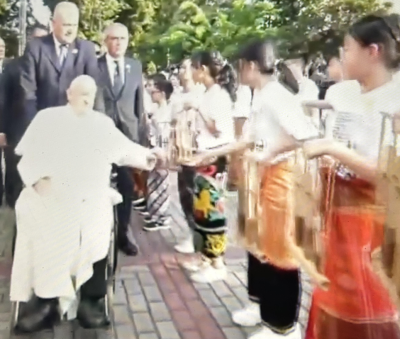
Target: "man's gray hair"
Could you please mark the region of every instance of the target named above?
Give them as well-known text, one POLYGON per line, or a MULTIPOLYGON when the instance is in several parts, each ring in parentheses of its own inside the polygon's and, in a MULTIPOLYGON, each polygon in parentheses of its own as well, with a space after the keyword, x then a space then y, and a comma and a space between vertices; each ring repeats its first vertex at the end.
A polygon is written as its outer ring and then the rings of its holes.
POLYGON ((126 31, 127 35, 129 35, 129 33, 128 28, 124 25, 120 23, 113 23, 106 27, 106 29, 104 31, 104 39, 106 39, 114 29, 122 29, 126 31))
POLYGON ((75 12, 78 16, 79 14, 79 10, 78 6, 74 3, 65 1, 61 2, 59 2, 56 6, 54 10, 53 17, 53 19, 60 15, 62 15, 65 13, 73 13, 75 12))

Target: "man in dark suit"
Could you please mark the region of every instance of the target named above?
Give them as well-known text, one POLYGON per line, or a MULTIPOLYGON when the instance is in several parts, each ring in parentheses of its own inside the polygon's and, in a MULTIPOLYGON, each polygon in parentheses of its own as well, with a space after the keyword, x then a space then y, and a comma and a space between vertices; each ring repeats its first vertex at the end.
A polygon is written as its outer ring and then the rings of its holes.
MULTIPOLYGON (((131 140, 137 142, 139 141, 139 125, 143 112, 143 98, 142 67, 139 61, 124 56, 128 45, 128 29, 123 25, 118 23, 114 23, 105 30, 105 42, 107 49, 107 53, 99 58, 98 63, 102 81, 101 81, 106 114, 112 118, 119 129, 131 140)), ((123 197, 123 202, 118 207, 119 228, 118 231, 118 248, 128 255, 137 255, 137 247, 129 241, 127 234, 130 221, 132 206, 132 202, 135 198, 134 190, 133 173, 131 169, 122 167, 117 169, 118 179, 118 189, 123 197)))
MULTIPOLYGON (((4 190, 3 179, 2 159, 3 149, 6 145, 6 137, 4 129, 4 121, 5 119, 4 114, 5 112, 1 110, 0 113, 0 205, 2 205, 3 199, 4 190)), ((4 79, 3 74, 7 61, 5 57, 6 46, 4 40, 0 37, 0 87, 4 89, 4 79)), ((4 93, 0 91, 0 107, 2 107, 5 99, 4 93)))
MULTIPOLYGON (((20 85, 20 72, 21 58, 16 58, 7 63, 1 76, 0 87, 0 95, 2 99, 0 111, 1 118, 0 127, 0 132, 4 133, 6 137, 7 146, 4 150, 4 155, 6 167, 5 180, 5 196, 7 204, 13 209, 16 201, 22 189, 22 183, 17 169, 18 157, 14 152, 15 147, 21 138, 27 126, 27 121, 24 120, 22 93, 20 85)), ((37 25, 31 29, 31 38, 43 36, 49 33, 47 28, 41 25, 37 25)))
MULTIPOLYGON (((67 98, 66 92, 73 79, 80 75, 86 74, 97 80, 98 69, 97 68, 97 60, 94 46, 91 42, 77 38, 78 25, 79 21, 79 12, 78 8, 74 3, 68 2, 60 2, 55 9, 52 22, 53 30, 52 34, 31 40, 27 45, 21 64, 21 83, 24 99, 24 103, 25 118, 30 122, 38 111, 47 108, 67 104, 67 98)), ((101 103, 101 98, 98 99, 94 109, 103 111, 104 107, 101 103)))

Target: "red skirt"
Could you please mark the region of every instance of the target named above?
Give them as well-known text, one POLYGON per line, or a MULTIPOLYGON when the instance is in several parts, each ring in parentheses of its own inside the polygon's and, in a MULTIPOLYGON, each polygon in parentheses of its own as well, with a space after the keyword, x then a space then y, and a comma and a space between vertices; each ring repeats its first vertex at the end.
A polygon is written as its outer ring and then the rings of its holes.
POLYGON ((334 194, 330 205, 326 211, 326 230, 324 236, 323 272, 331 282, 328 292, 317 288, 314 293, 313 302, 307 339, 400 339, 399 329, 396 323, 397 319, 397 310, 390 296, 381 279, 374 270, 372 264, 372 253, 382 245, 384 230, 384 211, 375 205, 375 187, 360 179, 345 179, 336 175, 334 186, 334 194))

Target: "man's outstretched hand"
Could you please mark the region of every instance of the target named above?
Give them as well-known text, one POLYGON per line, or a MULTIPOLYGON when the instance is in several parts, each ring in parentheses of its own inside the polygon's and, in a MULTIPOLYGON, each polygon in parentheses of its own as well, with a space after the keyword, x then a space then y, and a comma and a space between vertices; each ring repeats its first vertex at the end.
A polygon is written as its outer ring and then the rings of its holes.
POLYGON ((160 148, 153 148, 151 151, 156 158, 156 166, 159 167, 165 167, 167 163, 168 159, 167 153, 162 149, 160 148))

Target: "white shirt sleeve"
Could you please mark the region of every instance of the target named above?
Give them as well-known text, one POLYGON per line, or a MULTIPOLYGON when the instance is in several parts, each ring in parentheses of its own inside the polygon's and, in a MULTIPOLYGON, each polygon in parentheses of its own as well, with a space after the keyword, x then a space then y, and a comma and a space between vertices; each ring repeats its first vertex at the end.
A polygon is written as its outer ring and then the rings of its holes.
POLYGON ((52 177, 52 170, 48 167, 49 163, 48 160, 43 153, 38 152, 36 153, 28 153, 23 155, 17 166, 18 171, 25 186, 32 186, 36 184, 40 179, 47 177, 52 177))
POLYGON ((113 163, 119 166, 127 166, 148 171, 152 170, 155 166, 148 163, 148 158, 151 154, 150 150, 129 140, 123 133, 116 128, 111 120, 105 126, 105 146, 107 149, 107 153, 110 163, 113 163))
POLYGON ((234 105, 233 116, 235 118, 247 118, 250 116, 251 108, 251 101, 252 97, 250 88, 247 86, 239 86, 237 93, 237 100, 234 105))
POLYGON ((254 127, 255 121, 255 114, 253 113, 245 122, 243 126, 242 133, 240 140, 242 141, 251 142, 255 142, 256 140, 255 125, 254 127))
MULTIPOLYGON (((334 137, 334 131, 337 115, 336 111, 334 110, 325 110, 323 113, 325 124, 325 137, 331 139, 335 138, 334 137)), ((332 85, 327 91, 325 96, 325 100, 330 103, 331 101, 332 103, 332 94, 334 95, 334 91, 332 92, 332 85)))
POLYGON ((302 82, 300 84, 299 95, 303 101, 310 100, 318 100, 319 94, 319 89, 315 82, 312 80, 307 78, 303 78, 302 82))
POLYGON ((233 110, 233 104, 230 98, 228 93, 222 88, 218 95, 217 93, 211 96, 210 100, 206 103, 207 107, 207 113, 208 117, 214 121, 217 130, 219 131, 220 135, 218 139, 221 139, 221 143, 227 143, 231 142, 235 140, 234 135, 233 110))
POLYGON ((51 177, 51 161, 47 158, 46 145, 50 140, 46 140, 48 135, 46 131, 52 123, 46 118, 50 115, 43 111, 40 111, 32 121, 15 150, 15 154, 22 156, 18 164, 17 168, 23 182, 26 186, 32 186, 37 183, 41 179, 47 177, 51 177))
POLYGON ((320 136, 318 130, 311 121, 304 113, 300 103, 296 98, 290 94, 280 99, 282 100, 270 100, 266 103, 267 107, 266 108, 272 112, 276 120, 283 130, 289 135, 300 141, 320 136))

